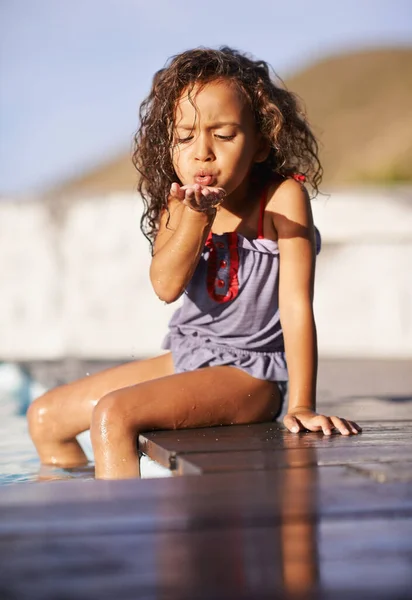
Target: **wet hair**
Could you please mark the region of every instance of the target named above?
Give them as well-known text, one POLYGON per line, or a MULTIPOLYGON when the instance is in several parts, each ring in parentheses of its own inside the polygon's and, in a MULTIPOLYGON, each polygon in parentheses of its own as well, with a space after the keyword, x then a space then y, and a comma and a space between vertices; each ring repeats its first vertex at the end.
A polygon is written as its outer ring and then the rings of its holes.
POLYGON ((297 96, 291 93, 263 60, 254 60, 247 55, 228 47, 217 49, 202 48, 186 51, 171 58, 163 69, 159 70, 154 77, 151 91, 139 108, 140 125, 134 140, 133 162, 140 175, 138 189, 144 203, 144 210, 141 222, 142 231, 152 244, 157 233, 161 212, 167 208, 167 200, 171 184, 178 179, 173 166, 171 150, 173 146, 175 107, 185 89, 192 90, 195 85, 218 80, 228 80, 240 90, 253 112, 257 128, 270 145, 270 151, 266 160, 253 166, 252 177, 263 185, 275 176, 290 177, 298 173, 305 177, 312 196, 317 194, 322 177, 322 169, 318 156, 318 146, 297 96))

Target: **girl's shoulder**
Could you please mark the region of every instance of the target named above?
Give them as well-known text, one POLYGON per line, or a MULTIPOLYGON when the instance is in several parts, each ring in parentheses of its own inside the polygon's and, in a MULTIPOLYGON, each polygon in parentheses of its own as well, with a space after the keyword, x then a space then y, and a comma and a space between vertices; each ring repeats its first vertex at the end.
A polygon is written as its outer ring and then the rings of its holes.
POLYGON ((272 224, 277 233, 278 237, 288 239, 303 234, 305 230, 313 229, 313 220, 309 195, 302 181, 289 177, 275 182, 269 186, 265 211, 270 214, 272 224))
POLYGON ((271 181, 267 188, 266 205, 266 209, 269 210, 276 208, 278 210, 283 207, 286 211, 288 205, 305 205, 310 204, 310 198, 307 190, 304 185, 304 180, 303 176, 297 176, 295 177, 280 177, 271 181))

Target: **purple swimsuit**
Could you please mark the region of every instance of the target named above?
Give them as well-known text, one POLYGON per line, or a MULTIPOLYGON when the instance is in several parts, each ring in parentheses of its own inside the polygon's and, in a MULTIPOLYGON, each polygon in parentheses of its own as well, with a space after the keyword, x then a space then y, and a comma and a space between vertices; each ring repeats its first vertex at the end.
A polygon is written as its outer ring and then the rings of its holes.
MULTIPOLYGON (((176 373, 189 371, 208 366, 229 365, 240 369, 259 379, 282 382, 288 379, 283 336, 280 320, 278 295, 279 275, 279 255, 278 242, 263 238, 263 220, 266 203, 266 190, 262 197, 257 239, 250 240, 235 232, 209 235, 194 274, 185 292, 183 304, 174 314, 169 324, 169 332, 163 343, 163 349, 171 349, 176 373)), ((320 248, 320 237, 317 231, 317 253, 320 248)))

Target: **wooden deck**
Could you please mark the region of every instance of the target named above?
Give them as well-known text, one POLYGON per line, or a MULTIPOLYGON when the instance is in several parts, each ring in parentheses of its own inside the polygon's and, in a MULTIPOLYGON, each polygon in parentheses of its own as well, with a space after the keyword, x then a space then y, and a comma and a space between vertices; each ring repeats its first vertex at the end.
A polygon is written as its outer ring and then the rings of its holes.
POLYGON ((337 435, 327 438, 314 433, 288 434, 278 423, 146 434, 140 437, 140 448, 162 464, 174 468, 175 478, 113 482, 76 480, 14 485, 0 489, 0 599, 5 600, 133 599, 216 600, 323 598, 389 599, 412 598, 412 402, 409 370, 406 364, 400 381, 397 375, 381 396, 374 389, 381 372, 367 383, 362 378, 350 388, 355 393, 348 397, 336 373, 323 391, 322 409, 356 419, 365 427, 361 436, 346 438, 337 435))

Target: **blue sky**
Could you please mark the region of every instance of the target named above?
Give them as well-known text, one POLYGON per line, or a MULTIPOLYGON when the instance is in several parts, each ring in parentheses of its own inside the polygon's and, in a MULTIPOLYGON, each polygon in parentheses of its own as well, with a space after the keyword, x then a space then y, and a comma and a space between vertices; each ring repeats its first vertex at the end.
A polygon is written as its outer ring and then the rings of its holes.
POLYGON ((153 73, 173 54, 191 47, 230 45, 269 61, 282 78, 324 55, 370 46, 412 44, 412 0, 347 0, 337 3, 326 0, 208 0, 204 2, 171 0, 0 0, 0 194, 13 194, 35 191, 85 170, 100 162, 129 149, 137 121, 138 105, 148 91, 153 73))

